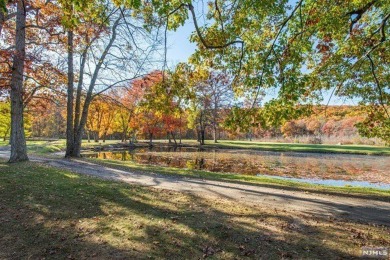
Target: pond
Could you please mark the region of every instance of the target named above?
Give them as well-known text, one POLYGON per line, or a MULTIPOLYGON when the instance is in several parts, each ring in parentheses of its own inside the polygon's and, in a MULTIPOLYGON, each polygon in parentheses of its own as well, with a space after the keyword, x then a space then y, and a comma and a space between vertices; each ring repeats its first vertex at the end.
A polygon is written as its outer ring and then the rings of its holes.
POLYGON ((262 176, 277 176, 280 178, 292 179, 296 181, 301 181, 336 186, 342 186, 347 185, 390 189, 390 157, 384 156, 376 156, 341 154, 304 153, 292 152, 276 152, 241 150, 215 149, 201 149, 190 147, 155 147, 151 149, 147 148, 138 148, 130 150, 114 151, 106 151, 84 154, 85 157, 103 159, 130 161, 143 164, 155 165, 173 167, 205 170, 215 172, 240 174, 262 176))

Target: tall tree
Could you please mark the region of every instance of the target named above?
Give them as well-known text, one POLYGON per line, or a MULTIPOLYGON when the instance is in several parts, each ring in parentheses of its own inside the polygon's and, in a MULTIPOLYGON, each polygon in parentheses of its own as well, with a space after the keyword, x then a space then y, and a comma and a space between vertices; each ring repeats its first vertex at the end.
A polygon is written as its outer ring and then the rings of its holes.
POLYGON ((24 131, 24 117, 23 112, 24 108, 23 99, 24 64, 25 63, 26 45, 26 4, 24 0, 18 0, 17 3, 16 26, 15 37, 15 49, 13 57, 13 62, 10 86, 11 84, 11 133, 10 137, 11 151, 9 162, 16 162, 28 160, 26 143, 24 131))
POLYGON ((72 145, 72 152, 67 156, 74 157, 80 157, 81 144, 86 124, 88 119, 89 107, 94 98, 111 89, 117 87, 122 87, 133 80, 141 76, 150 64, 149 59, 151 55, 156 49, 156 42, 160 38, 153 34, 153 30, 148 30, 143 27, 145 23, 144 18, 135 15, 139 9, 126 9, 114 6, 110 1, 104 1, 101 10, 103 19, 99 21, 98 26, 93 26, 89 29, 96 32, 94 35, 86 35, 81 43, 81 58, 80 67, 78 71, 78 82, 75 100, 74 115, 74 141, 72 145), (85 86, 86 90, 82 91, 85 86))
POLYGON ((25 0, 21 1, 7 1, 7 6, 10 13, 6 14, 2 29, 2 42, 6 48, 0 50, 0 61, 1 87, 3 92, 6 96, 10 95, 11 107, 11 151, 10 162, 14 162, 28 160, 24 130, 24 117, 23 112, 25 108, 31 101, 39 96, 41 98, 49 98, 50 94, 54 93, 54 88, 61 85, 61 73, 55 67, 52 57, 47 59, 50 56, 51 46, 57 44, 60 33, 56 29, 58 26, 58 9, 49 1, 32 1, 25 0))

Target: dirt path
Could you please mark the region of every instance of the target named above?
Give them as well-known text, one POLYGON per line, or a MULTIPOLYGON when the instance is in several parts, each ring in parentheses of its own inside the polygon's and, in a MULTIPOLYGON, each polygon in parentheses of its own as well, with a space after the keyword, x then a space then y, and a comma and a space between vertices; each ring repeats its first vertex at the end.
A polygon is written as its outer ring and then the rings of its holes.
MULTIPOLYGON (((313 194, 299 191, 295 191, 244 184, 231 183, 222 181, 216 181, 177 177, 173 177, 159 174, 141 173, 136 173, 110 168, 93 163, 79 160, 56 159, 30 156, 31 160, 46 164, 51 166, 69 170, 80 174, 84 174, 107 179, 145 186, 191 193, 196 195, 223 198, 274 208, 276 210, 298 211, 303 213, 340 218, 339 217, 353 220, 386 225, 390 225, 390 203, 386 202, 369 199, 361 199, 341 196, 337 196, 322 194, 313 194)), ((7 158, 10 153, 4 149, 0 149, 0 157, 7 158)))

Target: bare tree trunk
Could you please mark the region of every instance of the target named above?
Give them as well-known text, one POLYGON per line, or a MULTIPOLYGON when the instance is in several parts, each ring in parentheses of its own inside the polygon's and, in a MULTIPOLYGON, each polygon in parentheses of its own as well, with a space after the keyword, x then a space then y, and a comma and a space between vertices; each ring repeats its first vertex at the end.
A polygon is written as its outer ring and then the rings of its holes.
POLYGON ((75 110, 73 130, 75 136, 76 135, 79 125, 81 109, 81 99, 83 82, 85 65, 86 64, 87 54, 89 47, 86 47, 82 54, 80 68, 78 84, 76 93, 75 110))
POLYGON ((68 56, 68 78, 67 101, 67 117, 66 140, 66 152, 65 157, 69 157, 73 154, 74 144, 74 140, 73 115, 73 110, 74 96, 73 98, 74 90, 74 82, 73 59, 73 31, 69 29, 67 34, 68 38, 67 40, 68 56))
POLYGON ((11 133, 10 137, 11 151, 9 162, 16 162, 28 160, 26 143, 24 130, 23 103, 23 79, 25 56, 25 44, 26 22, 26 16, 24 0, 19 0, 17 3, 16 26, 15 41, 15 53, 13 57, 13 63, 11 81, 11 133))

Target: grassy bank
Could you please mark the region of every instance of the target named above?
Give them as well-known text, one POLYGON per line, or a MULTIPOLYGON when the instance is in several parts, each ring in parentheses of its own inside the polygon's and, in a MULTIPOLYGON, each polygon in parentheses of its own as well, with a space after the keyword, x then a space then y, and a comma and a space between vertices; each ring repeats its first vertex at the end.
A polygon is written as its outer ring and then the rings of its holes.
POLYGON ((0 255, 1 259, 39 258, 52 259, 73 259, 90 258, 113 259, 117 258, 138 259, 196 259, 207 257, 218 259, 262 258, 267 259, 295 258, 306 259, 320 258, 327 259, 359 257, 361 245, 384 246, 390 243, 389 228, 355 223, 333 218, 320 218, 297 212, 282 212, 267 208, 219 199, 217 200, 175 192, 135 186, 77 175, 70 172, 51 168, 31 163, 10 164, 0 163, 0 189, 2 195, 0 199, 0 255))
POLYGON ((109 160, 93 159, 89 158, 84 160, 92 161, 99 164, 110 167, 135 172, 144 172, 187 177, 196 178, 201 178, 205 179, 235 182, 240 182, 278 188, 300 190, 315 193, 322 193, 338 195, 357 196, 376 198, 383 200, 390 201, 390 190, 379 189, 359 187, 349 187, 351 186, 335 187, 304 183, 293 181, 262 176, 256 176, 237 174, 231 174, 189 169, 149 165, 141 164, 130 161, 109 160))
POLYGON ((206 142, 206 147, 211 147, 233 149, 247 149, 268 151, 291 152, 303 152, 326 153, 337 153, 354 154, 377 155, 390 155, 390 147, 377 146, 357 145, 336 145, 314 144, 306 144, 284 143, 268 143, 258 142, 236 141, 227 141, 223 140, 215 144, 210 141, 206 142))

